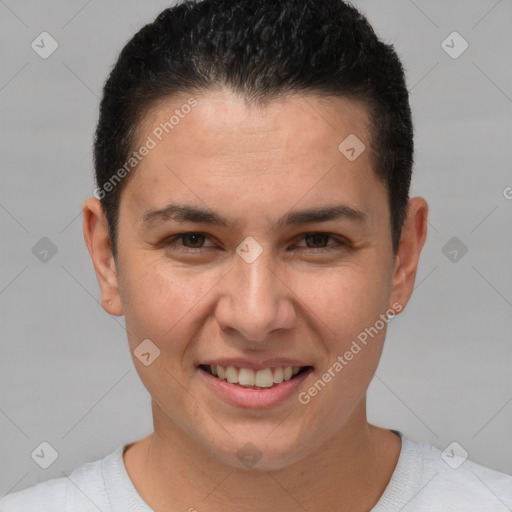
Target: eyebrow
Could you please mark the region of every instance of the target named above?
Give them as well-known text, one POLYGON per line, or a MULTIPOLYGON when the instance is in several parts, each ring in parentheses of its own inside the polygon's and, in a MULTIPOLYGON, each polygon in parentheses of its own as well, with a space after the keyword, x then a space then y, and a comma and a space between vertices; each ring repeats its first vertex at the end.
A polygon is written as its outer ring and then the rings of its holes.
MULTIPOLYGON (((217 213, 213 211, 192 205, 172 203, 161 209, 148 210, 142 217, 141 222, 142 229, 149 229, 159 224, 170 221, 181 223, 201 223, 213 225, 221 225, 230 229, 234 229, 234 224, 229 221, 217 213)), ((285 214, 276 222, 276 228, 281 227, 311 223, 347 219, 359 223, 363 223, 368 220, 368 216, 364 212, 342 204, 338 204, 293 211, 285 214)))

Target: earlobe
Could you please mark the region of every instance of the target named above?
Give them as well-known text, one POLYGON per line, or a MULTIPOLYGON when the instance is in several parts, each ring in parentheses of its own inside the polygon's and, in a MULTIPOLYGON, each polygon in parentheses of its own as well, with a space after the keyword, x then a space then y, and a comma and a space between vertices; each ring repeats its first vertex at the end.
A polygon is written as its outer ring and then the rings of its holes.
POLYGON ((92 197, 83 202, 83 232, 86 245, 91 257, 100 288, 102 300, 101 301, 102 306, 109 314, 119 316, 123 314, 119 291, 116 263, 114 259, 108 231, 108 224, 103 209, 99 200, 92 197))
POLYGON ((400 243, 397 255, 395 261, 395 266, 390 304, 397 303, 401 304, 403 310, 408 302, 413 292, 420 255, 426 239, 427 231, 428 203, 422 198, 418 196, 409 200, 408 210, 408 214, 402 231, 400 243))

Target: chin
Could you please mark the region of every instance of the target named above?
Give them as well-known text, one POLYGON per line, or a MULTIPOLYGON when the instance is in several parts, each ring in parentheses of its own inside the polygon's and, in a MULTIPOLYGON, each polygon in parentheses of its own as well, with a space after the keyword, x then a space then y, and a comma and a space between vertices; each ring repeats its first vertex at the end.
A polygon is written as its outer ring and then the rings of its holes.
MULTIPOLYGON (((259 429, 259 434, 250 434, 242 428, 240 434, 233 434, 233 438, 226 434, 224 443, 218 445, 218 437, 217 442, 209 443, 206 447, 212 457, 226 465, 240 470, 259 471, 274 471, 286 468, 307 456, 308 451, 304 439, 304 435, 300 436, 296 432, 292 435, 284 429, 278 436, 266 429, 259 429)), ((313 445, 309 451, 313 451, 315 447, 313 445)), ((272 427, 275 428, 277 424, 272 427)))

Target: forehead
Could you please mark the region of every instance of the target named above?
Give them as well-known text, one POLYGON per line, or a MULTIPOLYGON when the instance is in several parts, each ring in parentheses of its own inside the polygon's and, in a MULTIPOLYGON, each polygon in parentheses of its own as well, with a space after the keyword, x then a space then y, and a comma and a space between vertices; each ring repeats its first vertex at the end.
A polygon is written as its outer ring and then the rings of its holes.
POLYGON ((126 189, 126 194, 135 206, 161 208, 177 196, 189 203, 221 204, 228 210, 243 199, 246 209, 254 205, 290 208, 296 203, 339 203, 341 193, 348 201, 347 206, 363 209, 379 199, 372 187, 384 188, 373 173, 368 114, 364 105, 351 99, 296 94, 275 99, 264 105, 249 104, 228 90, 222 89, 197 95, 182 95, 162 101, 148 112, 139 126, 135 150, 151 140, 152 148, 140 162, 126 189))
POLYGON ((181 94, 152 105, 143 118, 138 129, 137 144, 142 143, 147 136, 152 135, 158 145, 175 142, 175 150, 190 153, 192 148, 196 156, 238 156, 245 153, 258 153, 283 149, 283 142, 287 142, 288 157, 305 152, 311 153, 313 146, 318 152, 323 150, 331 153, 346 136, 353 134, 369 143, 369 119, 366 107, 359 101, 343 97, 324 97, 312 94, 291 94, 276 97, 262 104, 251 103, 224 87, 198 95, 181 94), (258 144, 264 141, 266 146, 258 148, 258 144))

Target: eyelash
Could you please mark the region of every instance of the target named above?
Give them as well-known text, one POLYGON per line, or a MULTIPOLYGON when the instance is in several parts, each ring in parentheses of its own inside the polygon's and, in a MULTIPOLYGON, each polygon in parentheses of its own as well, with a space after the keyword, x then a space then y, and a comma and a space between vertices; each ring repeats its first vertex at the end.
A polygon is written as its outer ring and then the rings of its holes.
MULTIPOLYGON (((186 236, 191 235, 199 235, 208 238, 207 234, 199 232, 187 232, 171 236, 162 242, 162 246, 178 252, 195 253, 204 249, 208 249, 208 247, 190 248, 182 246, 177 246, 173 245, 177 240, 182 239, 186 236)), ((308 232, 301 235, 301 241, 305 239, 308 236, 322 235, 333 239, 337 243, 325 248, 307 248, 305 252, 314 253, 325 253, 342 249, 349 245, 342 239, 328 233, 320 232, 308 232)))

